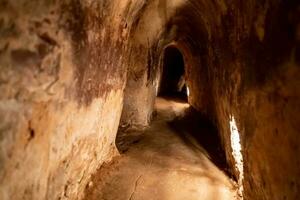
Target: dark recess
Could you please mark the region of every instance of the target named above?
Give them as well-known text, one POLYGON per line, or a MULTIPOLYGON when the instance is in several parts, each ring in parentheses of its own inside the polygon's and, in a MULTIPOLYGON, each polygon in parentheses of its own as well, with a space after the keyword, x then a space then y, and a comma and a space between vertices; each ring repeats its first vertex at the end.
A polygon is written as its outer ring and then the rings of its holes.
POLYGON ((165 50, 164 54, 163 63, 163 69, 161 83, 159 92, 159 96, 175 96, 180 97, 186 99, 187 94, 186 93, 186 88, 185 83, 181 90, 180 86, 180 83, 184 77, 185 70, 184 69, 184 60, 182 55, 180 51, 175 47, 167 47, 165 50))

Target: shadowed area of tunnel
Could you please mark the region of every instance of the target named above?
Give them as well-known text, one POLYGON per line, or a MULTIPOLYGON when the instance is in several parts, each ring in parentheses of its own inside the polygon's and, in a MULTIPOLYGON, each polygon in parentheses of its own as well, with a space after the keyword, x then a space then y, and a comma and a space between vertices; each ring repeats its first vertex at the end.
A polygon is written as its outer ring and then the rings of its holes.
POLYGON ((172 129, 182 140, 185 144, 195 151, 199 151, 204 152, 207 157, 218 167, 233 178, 234 178, 229 172, 224 150, 223 151, 221 141, 219 137, 218 130, 214 124, 206 117, 202 114, 191 107, 186 109, 184 116, 180 116, 171 121, 168 122, 168 124, 172 129))

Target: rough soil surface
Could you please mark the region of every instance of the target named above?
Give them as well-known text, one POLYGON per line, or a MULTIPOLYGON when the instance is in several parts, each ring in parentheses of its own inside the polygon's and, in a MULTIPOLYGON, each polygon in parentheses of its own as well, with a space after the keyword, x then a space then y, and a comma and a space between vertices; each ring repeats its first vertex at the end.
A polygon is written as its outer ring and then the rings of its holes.
POLYGON ((86 192, 86 199, 113 200, 188 200, 230 200, 237 199, 236 194, 236 187, 233 181, 221 170, 216 165, 223 168, 225 167, 221 152, 215 138, 208 136, 215 134, 213 128, 204 121, 198 121, 198 130, 195 126, 196 120, 201 120, 201 118, 191 117, 191 110, 188 104, 177 100, 170 100, 159 98, 156 101, 156 115, 154 120, 149 128, 143 131, 138 131, 122 132, 118 134, 117 143, 121 156, 116 158, 113 162, 102 166, 87 187, 86 192), (195 132, 203 130, 197 133, 199 137, 195 137, 195 132), (217 159, 217 162, 211 161, 217 159))

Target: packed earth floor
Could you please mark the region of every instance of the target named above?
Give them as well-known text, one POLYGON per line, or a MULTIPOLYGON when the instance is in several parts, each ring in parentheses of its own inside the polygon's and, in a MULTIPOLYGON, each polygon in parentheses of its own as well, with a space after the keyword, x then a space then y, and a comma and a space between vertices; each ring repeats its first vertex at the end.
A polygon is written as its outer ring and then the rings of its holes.
POLYGON ((150 127, 143 130, 127 131, 119 131, 116 143, 121 154, 110 163, 103 165, 94 176, 86 191, 86 199, 109 200, 220 200, 233 200, 238 199, 235 181, 229 178, 226 172, 226 166, 223 154, 217 139, 217 133, 213 126, 204 118, 198 115, 188 104, 181 100, 177 99, 157 98, 155 105, 155 115, 150 127))

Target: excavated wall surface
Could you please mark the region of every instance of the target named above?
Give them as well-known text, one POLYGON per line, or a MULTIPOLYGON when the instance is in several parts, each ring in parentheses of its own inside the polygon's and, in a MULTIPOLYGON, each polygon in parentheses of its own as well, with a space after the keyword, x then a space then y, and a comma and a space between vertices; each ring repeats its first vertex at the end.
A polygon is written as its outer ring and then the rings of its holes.
POLYGON ((80 199, 91 175, 104 162, 108 161, 117 153, 114 142, 120 119, 122 126, 147 126, 151 119, 154 101, 160 82, 164 49, 169 45, 177 47, 183 54, 187 76, 187 84, 190 91, 189 100, 190 104, 209 117, 218 127, 231 171, 238 179, 239 173, 235 166, 231 145, 230 118, 234 116, 240 134, 244 167, 244 199, 297 199, 300 189, 299 126, 300 120, 298 116, 299 111, 300 19, 300 4, 295 0, 258 1, 254 0, 244 1, 226 0, 216 1, 194 0, 155 0, 151 1, 137 0, 111 1, 69 0, 61 2, 48 0, 38 1, 21 0, 17 2, 10 0, 0 0, 0 186, 0 199, 80 199))

